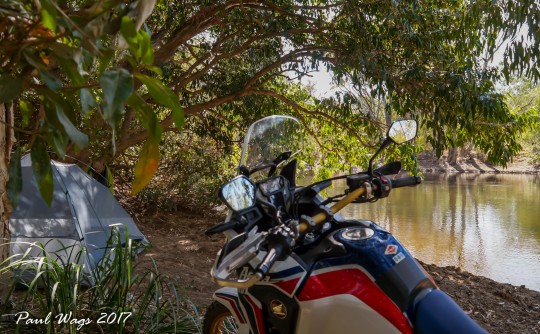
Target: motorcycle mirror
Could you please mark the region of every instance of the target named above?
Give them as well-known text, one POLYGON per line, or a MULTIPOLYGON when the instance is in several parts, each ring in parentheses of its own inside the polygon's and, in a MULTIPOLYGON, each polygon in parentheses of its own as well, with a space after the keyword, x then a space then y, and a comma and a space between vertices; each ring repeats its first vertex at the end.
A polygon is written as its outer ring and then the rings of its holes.
POLYGON ((381 146, 371 158, 369 162, 368 175, 373 176, 373 163, 375 159, 380 153, 384 149, 393 142, 397 144, 401 144, 409 141, 415 138, 417 133, 417 124, 416 120, 402 120, 400 121, 396 121, 392 123, 387 133, 387 137, 383 142, 381 146))
POLYGON ((255 194, 256 186, 250 179, 243 175, 240 175, 230 181, 221 187, 219 191, 219 197, 230 209, 236 212, 242 211, 250 208, 255 205, 255 194))
POLYGON ((400 144, 407 142, 415 138, 417 134, 417 124, 416 120, 401 120, 399 121, 393 122, 387 133, 387 137, 395 143, 400 144))

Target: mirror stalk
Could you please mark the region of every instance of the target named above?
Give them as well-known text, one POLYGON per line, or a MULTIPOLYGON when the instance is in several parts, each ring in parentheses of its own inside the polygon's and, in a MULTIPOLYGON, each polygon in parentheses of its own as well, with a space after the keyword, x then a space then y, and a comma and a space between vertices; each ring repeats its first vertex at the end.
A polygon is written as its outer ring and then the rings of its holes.
POLYGON ((371 178, 373 175, 373 164, 376 157, 387 147, 392 143, 392 140, 391 139, 387 137, 383 142, 380 147, 376 152, 371 158, 369 162, 368 170, 368 174, 371 178))

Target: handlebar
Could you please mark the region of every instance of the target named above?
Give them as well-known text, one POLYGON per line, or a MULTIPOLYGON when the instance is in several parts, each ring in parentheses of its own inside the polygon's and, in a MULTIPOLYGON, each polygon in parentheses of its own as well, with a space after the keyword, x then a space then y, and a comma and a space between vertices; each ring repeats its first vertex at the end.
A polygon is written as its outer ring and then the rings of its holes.
POLYGON ((394 180, 391 180, 392 186, 392 188, 396 188, 409 186, 413 186, 421 183, 422 182, 422 178, 417 176, 413 176, 411 177, 407 177, 394 180))
MULTIPOLYGON (((362 195, 366 192, 366 188, 358 188, 350 193, 335 204, 329 209, 333 215, 362 195)), ((317 225, 325 221, 328 217, 327 212, 321 212, 312 217, 312 223, 317 225)), ((300 233, 306 232, 311 225, 305 222, 300 222, 299 229, 300 233)))
MULTIPOLYGON (((371 187, 363 187, 354 190, 331 207, 329 210, 333 215, 355 200, 359 197, 363 195, 367 192, 371 192, 371 187)), ((421 177, 407 177, 393 180, 392 181, 392 188, 396 188, 416 185, 421 183, 422 179, 421 177)), ((317 225, 324 222, 328 218, 328 214, 325 212, 321 212, 316 215, 312 217, 312 221, 311 224, 317 225)), ((305 233, 309 228, 311 225, 305 222, 300 222, 300 233, 305 233)))
MULTIPOLYGON (((249 288, 265 277, 273 265, 281 256, 284 249, 283 244, 275 243, 268 250, 268 252, 262 261, 257 267, 253 276, 248 279, 242 280, 231 280, 219 277, 219 275, 214 274, 214 269, 212 269, 212 275, 216 283, 221 286, 237 288, 249 288)), ((372 188, 371 183, 366 182, 364 187, 359 188, 352 191, 339 201, 329 208, 327 212, 321 212, 312 217, 310 222, 300 222, 299 226, 299 230, 301 234, 306 232, 311 226, 323 223, 329 216, 329 214, 335 214, 359 197, 367 193, 369 196, 372 192, 372 188)), ((408 186, 413 186, 421 183, 422 177, 406 177, 395 180, 391 180, 392 188, 396 188, 408 186)), ((376 189, 376 184, 372 186, 376 189)), ((255 245, 254 241, 251 245, 255 245)))
POLYGON ((264 277, 268 272, 273 265, 281 255, 284 249, 282 245, 280 244, 275 244, 269 249, 267 254, 263 260, 258 266, 256 270, 259 273, 264 277))

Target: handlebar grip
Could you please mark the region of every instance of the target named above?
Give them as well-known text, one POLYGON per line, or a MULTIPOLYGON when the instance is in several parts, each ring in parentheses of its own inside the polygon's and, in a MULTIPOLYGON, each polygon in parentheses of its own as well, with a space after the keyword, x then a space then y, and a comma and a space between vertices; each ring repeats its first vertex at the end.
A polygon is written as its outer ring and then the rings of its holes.
POLYGON ((283 251, 283 245, 279 244, 275 244, 274 246, 269 249, 267 254, 263 260, 259 265, 256 271, 260 273, 262 277, 266 276, 266 275, 278 258, 280 258, 283 251))
POLYGON ((413 177, 399 178, 401 179, 392 180, 392 188, 396 188, 409 186, 413 186, 421 183, 422 182, 422 178, 417 176, 411 176, 413 177))

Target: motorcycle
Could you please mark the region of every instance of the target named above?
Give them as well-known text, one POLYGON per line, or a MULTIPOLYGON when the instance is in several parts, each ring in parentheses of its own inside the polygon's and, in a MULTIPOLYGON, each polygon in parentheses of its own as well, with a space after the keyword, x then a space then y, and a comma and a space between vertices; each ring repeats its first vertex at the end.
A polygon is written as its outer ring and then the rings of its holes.
POLYGON ((301 124, 297 119, 287 116, 269 116, 253 123, 248 130, 243 145, 238 176, 221 187, 219 197, 230 210, 225 221, 207 230, 206 235, 225 233, 226 241, 219 253, 211 270, 211 277, 221 288, 213 294, 215 300, 207 309, 203 324, 203 333, 299 333, 486 333, 446 294, 440 290, 430 276, 395 237, 372 221, 365 219, 347 220, 337 213, 350 203, 367 203, 387 197, 393 189, 420 184, 422 178, 412 176, 394 179, 388 176, 399 174, 401 162, 389 163, 377 169, 372 168, 376 158, 388 145, 405 143, 416 137, 418 123, 414 120, 395 121, 390 127, 386 138, 370 160, 367 171, 335 177, 305 186, 296 185, 297 160, 292 158, 301 150, 301 124), (346 179, 348 189, 342 194, 324 199, 320 193, 338 179, 346 179))

